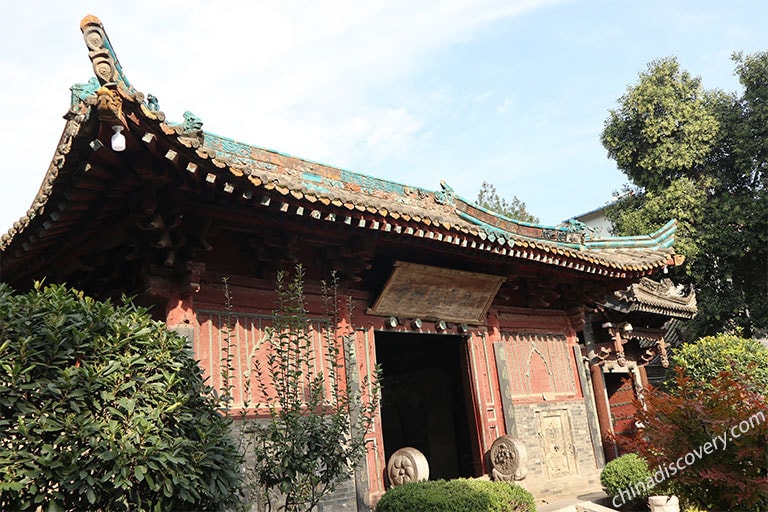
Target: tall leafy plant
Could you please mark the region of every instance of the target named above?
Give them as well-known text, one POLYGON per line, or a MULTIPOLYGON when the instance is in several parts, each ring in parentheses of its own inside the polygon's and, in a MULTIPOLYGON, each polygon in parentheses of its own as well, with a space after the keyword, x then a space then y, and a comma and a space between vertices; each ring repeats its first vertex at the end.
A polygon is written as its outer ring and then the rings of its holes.
POLYGON ((684 344, 676 349, 670 360, 671 366, 667 373, 668 387, 674 391, 676 380, 674 369, 679 368, 689 377, 704 388, 713 389, 721 372, 728 371, 752 390, 768 397, 768 348, 759 341, 751 338, 742 338, 736 335, 726 333, 701 338, 695 342, 684 344))
POLYGON ((243 427, 250 465, 247 469, 255 479, 266 509, 287 512, 309 511, 353 475, 354 469, 368 452, 365 437, 372 425, 378 404, 377 378, 358 382, 350 372, 354 367, 349 355, 354 346, 352 332, 340 332, 340 306, 335 276, 325 290, 326 309, 320 354, 315 343, 317 332, 312 329, 305 303, 303 267, 298 266, 292 278, 282 271, 278 274, 276 283, 278 303, 273 315, 272 326, 267 329, 268 351, 264 365, 255 360, 254 366, 259 402, 268 404, 268 418, 250 421, 243 427), (370 387, 374 391, 365 397, 361 390, 370 387))
POLYGON ((212 389, 205 384, 200 366, 187 354, 187 340, 150 318, 146 311, 126 301, 122 304, 102 303, 59 285, 37 286, 26 294, 17 294, 0 282, 0 510, 103 511, 225 510, 238 502, 241 479, 238 453, 230 435, 230 421, 217 411, 220 404, 212 389))

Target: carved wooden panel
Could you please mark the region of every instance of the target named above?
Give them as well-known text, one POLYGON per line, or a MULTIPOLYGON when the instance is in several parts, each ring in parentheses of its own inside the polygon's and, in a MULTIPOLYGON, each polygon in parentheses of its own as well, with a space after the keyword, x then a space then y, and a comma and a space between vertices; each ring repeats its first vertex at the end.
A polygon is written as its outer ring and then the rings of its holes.
MULTIPOLYGON (((469 362, 471 366, 472 390, 474 395, 473 400, 476 408, 475 412, 478 431, 478 441, 480 445, 480 451, 484 453, 489 450, 493 442, 504 433, 503 424, 503 412, 500 408, 500 401, 498 395, 498 384, 492 343, 482 331, 472 336, 468 341, 469 355, 469 362)), ((478 464, 475 470, 482 471, 482 465, 478 464)))
POLYGON ((506 371, 510 385, 512 398, 539 397, 549 398, 573 396, 577 394, 576 384, 572 362, 573 356, 569 348, 567 336, 559 334, 519 333, 502 332, 501 336, 506 354, 506 371))
MULTIPOLYGON (((249 409, 258 409, 266 406, 258 389, 258 382, 254 369, 255 362, 259 361, 266 372, 266 359, 269 348, 269 342, 265 330, 271 323, 271 316, 250 313, 209 310, 197 310, 198 325, 195 340, 195 357, 199 360, 210 385, 217 390, 222 390, 227 380, 221 371, 229 366, 232 370, 228 378, 233 400, 231 406, 234 411, 240 410, 246 402, 249 409), (225 363, 227 357, 231 360, 230 366, 225 363)), ((322 372, 328 377, 323 334, 328 324, 322 321, 311 321, 311 342, 314 372, 322 372)), ((330 391, 327 398, 331 399, 330 391)))
MULTIPOLYGON (((385 491, 384 473, 386 465, 380 412, 375 415, 373 424, 366 437, 368 448, 366 459, 368 489, 371 494, 381 493, 385 491)), ((355 330, 355 351, 352 359, 355 365, 359 383, 359 376, 374 375, 377 362, 375 356, 375 336, 372 328, 355 330)), ((366 382, 367 388, 363 390, 364 396, 371 397, 375 390, 371 381, 366 382)))

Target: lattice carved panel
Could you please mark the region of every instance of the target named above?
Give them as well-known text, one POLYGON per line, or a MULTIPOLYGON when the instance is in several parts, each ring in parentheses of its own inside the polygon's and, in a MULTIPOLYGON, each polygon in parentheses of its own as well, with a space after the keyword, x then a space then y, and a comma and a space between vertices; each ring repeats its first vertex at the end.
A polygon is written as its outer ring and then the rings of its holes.
POLYGON ((510 385, 512 398, 542 397, 546 398, 550 396, 557 397, 576 396, 577 390, 572 364, 572 354, 569 348, 567 337, 561 334, 542 334, 536 333, 502 332, 501 339, 505 346, 507 371, 510 385))

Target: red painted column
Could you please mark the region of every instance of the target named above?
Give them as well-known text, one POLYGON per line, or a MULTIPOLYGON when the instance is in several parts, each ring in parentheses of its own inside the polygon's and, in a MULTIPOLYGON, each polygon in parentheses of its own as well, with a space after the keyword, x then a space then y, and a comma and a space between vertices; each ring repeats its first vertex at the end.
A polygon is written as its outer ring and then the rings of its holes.
POLYGON ((614 460, 617 456, 617 450, 615 442, 609 437, 613 432, 610 411, 610 406, 608 402, 602 369, 600 365, 596 364, 590 364, 590 373, 595 396, 595 401, 603 446, 606 461, 614 460))
POLYGON ((178 326, 192 326, 195 315, 193 308, 192 294, 181 294, 176 291, 172 291, 166 303, 166 324, 170 330, 178 326))
POLYGON ((600 364, 600 359, 597 354, 593 329, 592 325, 594 319, 592 313, 585 314, 585 322, 583 330, 589 365, 591 381, 593 389, 595 405, 605 461, 609 461, 617 458, 617 448, 615 443, 611 438, 613 430, 609 405, 602 368, 600 364))
POLYGON ((641 365, 637 364, 639 365, 637 366, 641 384, 643 388, 643 389, 647 389, 649 387, 649 383, 646 370, 645 365, 641 365))

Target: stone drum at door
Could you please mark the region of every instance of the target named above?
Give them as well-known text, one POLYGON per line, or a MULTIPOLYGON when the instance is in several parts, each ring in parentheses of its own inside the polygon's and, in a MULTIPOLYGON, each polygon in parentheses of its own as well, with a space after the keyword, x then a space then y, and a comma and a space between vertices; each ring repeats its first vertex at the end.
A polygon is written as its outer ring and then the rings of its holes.
POLYGON ((418 449, 411 447, 406 447, 400 449, 393 453, 388 462, 387 467, 387 473, 391 487, 394 487, 407 483, 428 480, 429 476, 429 466, 426 458, 418 449))
POLYGON ((527 474, 527 452, 525 447, 522 442, 507 435, 502 435, 494 441, 491 447, 490 454, 490 458, 492 469, 492 476, 494 480, 511 481, 524 479, 527 474))

